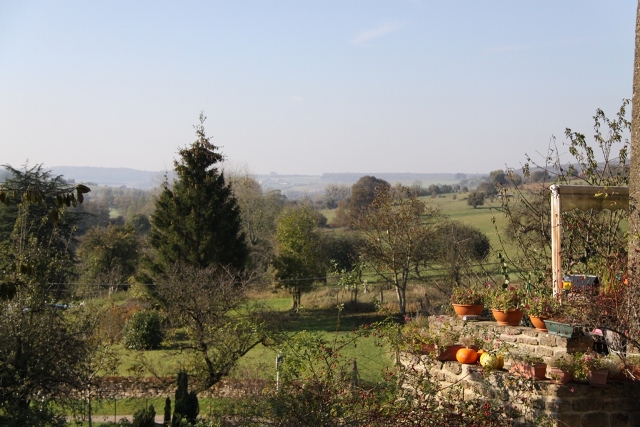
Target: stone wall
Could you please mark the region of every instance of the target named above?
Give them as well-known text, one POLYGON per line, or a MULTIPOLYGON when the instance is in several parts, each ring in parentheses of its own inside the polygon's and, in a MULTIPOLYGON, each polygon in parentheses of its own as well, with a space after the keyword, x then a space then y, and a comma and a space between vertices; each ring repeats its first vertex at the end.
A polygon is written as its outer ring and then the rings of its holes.
MULTIPOLYGON (((563 385, 551 384, 550 380, 539 380, 527 379, 510 374, 506 369, 489 372, 478 365, 464 365, 454 361, 449 361, 423 364, 419 359, 434 356, 406 356, 402 363, 409 363, 415 366, 430 366, 430 372, 445 390, 455 384, 461 385, 464 391, 465 398, 478 397, 496 398, 523 410, 530 410, 526 417, 530 424, 537 425, 532 421, 542 414, 554 419, 557 426, 578 427, 587 426, 610 427, 640 426, 640 382, 609 382, 602 388, 574 382, 563 385)), ((500 339, 514 345, 517 351, 524 352, 541 357, 547 362, 554 356, 588 350, 594 345, 592 339, 584 336, 570 339, 560 337, 526 327, 499 326, 494 322, 476 322, 472 325, 465 325, 460 319, 439 317, 430 318, 430 329, 439 328, 446 322, 454 329, 480 330, 491 331, 500 339)), ((509 368, 509 359, 505 363, 505 368, 509 368)))
MULTIPOLYGON (((131 377, 102 377, 93 389, 100 390, 101 397, 110 399, 133 398, 159 398, 174 397, 176 388, 176 378, 161 378, 149 377, 145 378, 131 377)), ((240 381, 232 379, 224 379, 208 390, 197 394, 201 397, 238 398, 260 392, 264 388, 266 384, 264 380, 254 379, 249 379, 240 381)))

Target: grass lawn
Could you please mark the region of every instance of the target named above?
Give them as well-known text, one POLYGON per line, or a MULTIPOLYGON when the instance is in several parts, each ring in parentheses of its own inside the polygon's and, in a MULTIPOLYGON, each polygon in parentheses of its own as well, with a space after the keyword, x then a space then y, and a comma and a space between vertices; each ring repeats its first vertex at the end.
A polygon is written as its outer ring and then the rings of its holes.
MULTIPOLYGON (((300 314, 293 316, 287 315, 292 303, 290 297, 285 297, 280 294, 269 297, 267 293, 253 298, 258 298, 268 307, 282 313, 286 331, 292 335, 303 330, 319 332, 329 343, 337 337, 343 337, 350 334, 352 330, 364 324, 384 320, 384 316, 374 313, 350 313, 342 312, 338 320, 338 309, 311 308, 302 310, 300 314)), ((117 347, 120 358, 117 375, 126 376, 135 375, 136 367, 139 363, 140 357, 144 357, 160 376, 174 376, 182 365, 183 356, 176 350, 164 349, 140 352, 126 349, 121 346, 117 347)), ((366 381, 377 381, 382 378, 382 374, 385 368, 391 366, 391 361, 386 347, 377 338, 363 338, 355 346, 344 349, 344 356, 350 360, 356 359, 361 378, 366 381)), ((241 359, 237 367, 231 375, 232 378, 253 378, 270 379, 275 377, 275 360, 278 349, 259 344, 241 359)))

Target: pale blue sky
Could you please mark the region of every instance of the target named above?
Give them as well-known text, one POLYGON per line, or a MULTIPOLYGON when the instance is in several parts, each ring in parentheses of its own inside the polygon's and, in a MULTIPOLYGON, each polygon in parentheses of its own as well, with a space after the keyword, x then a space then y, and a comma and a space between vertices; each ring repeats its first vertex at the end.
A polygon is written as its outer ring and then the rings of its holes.
POLYGON ((527 153, 545 152, 552 134, 562 141, 565 126, 591 135, 593 114, 598 107, 613 117, 623 98, 631 98, 636 1, 629 0, 441 1, 336 1, 0 1, 0 163, 57 165, 123 167, 150 170, 170 169, 178 147, 192 143, 199 112, 205 110, 207 132, 233 165, 255 173, 390 172, 486 172, 506 166, 519 167, 527 153))

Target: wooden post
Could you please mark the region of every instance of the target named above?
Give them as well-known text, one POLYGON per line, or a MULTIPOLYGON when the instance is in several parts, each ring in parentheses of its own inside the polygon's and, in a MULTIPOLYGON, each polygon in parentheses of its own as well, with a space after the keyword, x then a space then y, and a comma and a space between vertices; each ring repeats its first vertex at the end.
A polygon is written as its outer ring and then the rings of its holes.
POLYGON ((556 296, 561 295, 562 289, 562 278, 561 251, 561 212, 559 188, 557 185, 550 186, 551 194, 551 232, 552 266, 553 288, 553 295, 556 296))

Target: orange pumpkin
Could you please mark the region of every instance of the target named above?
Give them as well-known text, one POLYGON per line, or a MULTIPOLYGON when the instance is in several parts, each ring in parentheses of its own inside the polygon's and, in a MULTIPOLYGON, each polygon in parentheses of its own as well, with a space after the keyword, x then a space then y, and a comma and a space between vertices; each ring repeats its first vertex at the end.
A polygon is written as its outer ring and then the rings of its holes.
POLYGON ((456 359, 461 363, 466 364, 475 364, 478 358, 478 354, 477 351, 471 348, 462 348, 457 351, 456 355, 456 359))

